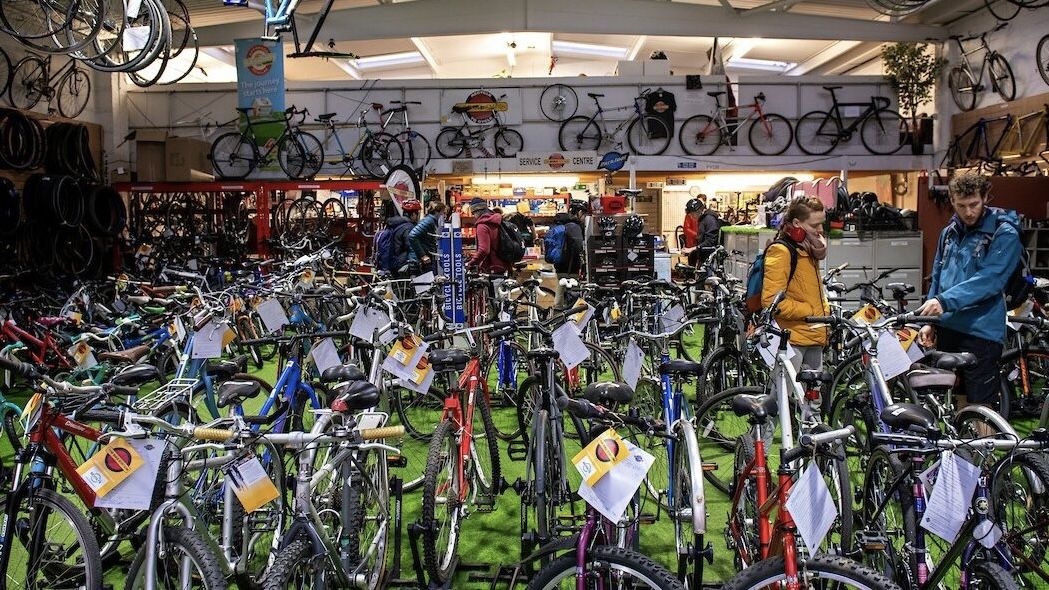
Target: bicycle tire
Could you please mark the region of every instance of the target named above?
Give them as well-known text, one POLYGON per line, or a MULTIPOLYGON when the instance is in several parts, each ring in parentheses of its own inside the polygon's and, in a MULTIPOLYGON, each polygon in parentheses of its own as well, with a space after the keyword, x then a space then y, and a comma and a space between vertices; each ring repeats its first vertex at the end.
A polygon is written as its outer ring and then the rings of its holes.
MULTIPOLYGON (((550 441, 550 420, 548 412, 544 409, 538 412, 534 431, 534 453, 531 458, 531 464, 533 469, 532 482, 534 501, 535 531, 540 541, 543 542, 553 537, 556 531, 557 508, 555 494, 551 484, 558 478, 557 472, 547 473, 551 470, 556 471, 556 459, 552 461, 552 452, 550 441)), ((526 510, 522 506, 522 519, 526 519, 526 510)))
POLYGON ((1004 469, 996 465, 992 470, 993 476, 989 501, 995 523, 1001 526, 1005 543, 1012 555, 1021 554, 1016 574, 1026 581, 1029 588, 1040 584, 1040 577, 1026 564, 1043 562, 1049 550, 1045 522, 1046 512, 1049 508, 1049 464, 1043 454, 1026 452, 1002 459, 1006 464, 1004 469), (1017 472, 1020 477, 1012 477, 1017 472))
POLYGON ((360 462, 361 465, 374 467, 376 471, 369 476, 360 476, 367 481, 357 482, 349 488, 349 510, 350 532, 347 547, 350 565, 355 572, 363 567, 366 577, 366 590, 377 590, 383 582, 387 555, 389 551, 389 532, 391 528, 391 517, 389 509, 389 486, 386 455, 371 449, 360 462), (369 490, 369 494, 362 493, 363 490, 369 490), (370 562, 363 561, 366 557, 370 562), (378 458, 372 462, 368 460, 378 458))
MULTIPOLYGON (((654 590, 684 590, 684 585, 667 569, 647 556, 625 548, 605 546, 596 546, 587 549, 587 556, 585 562, 588 574, 587 581, 599 584, 605 581, 607 588, 621 588, 626 587, 639 590, 646 588, 654 590)), ((566 588, 564 584, 575 583, 578 563, 577 551, 573 550, 562 555, 545 566, 528 582, 527 590, 552 590, 556 588, 566 588)))
POLYGON ((779 114, 765 113, 763 124, 760 118, 752 122, 748 131, 748 141, 752 150, 758 154, 768 156, 780 155, 788 149, 793 140, 793 129, 789 121, 779 114), (757 131, 758 137, 754 137, 757 131))
POLYGON ((430 161, 432 157, 432 147, 429 141, 420 133, 414 130, 409 129, 402 132, 396 136, 398 142, 401 146, 402 150, 402 163, 408 165, 414 170, 418 172, 423 170, 430 161))
MULTIPOLYGON (((900 590, 900 587, 884 576, 848 558, 836 556, 818 555, 807 558, 804 568, 807 580, 824 579, 836 582, 832 587, 841 589, 848 588, 855 588, 859 590, 900 590)), ((761 561, 739 573, 724 584, 721 590, 755 590, 768 587, 786 579, 784 557, 776 556, 761 561)))
POLYGON ((254 170, 261 158, 257 147, 251 139, 238 132, 229 132, 219 136, 212 144, 209 156, 218 175, 225 179, 244 179, 254 170))
MULTIPOLYGON (((683 426, 678 429, 679 436, 676 440, 674 456, 674 495, 670 513, 674 523, 677 555, 677 578, 687 582, 685 586, 691 590, 699 590, 702 586, 702 581, 698 576, 699 570, 693 562, 695 553, 704 549, 702 541, 703 533, 696 530, 697 524, 695 518, 693 500, 696 493, 693 489, 692 475, 696 469, 702 470, 702 465, 693 465, 688 450, 689 443, 684 441, 684 437, 696 437, 688 421, 682 421, 683 426)), ((705 529, 706 514, 700 516, 701 530, 705 529)), ((703 502, 701 509, 705 511, 707 503, 703 502)), ((694 444, 698 446, 698 440, 694 440, 694 444)), ((700 479, 699 486, 703 485, 700 479)))
MULTIPOLYGON (((824 540, 829 553, 840 555, 851 555, 853 550, 854 536, 854 515, 853 504, 854 498, 847 459, 841 451, 845 450, 841 442, 835 442, 817 449, 814 460, 825 480, 833 502, 837 505, 838 516, 824 540)), ((832 429, 823 423, 813 428, 812 432, 817 433, 827 432, 832 429)), ((810 548, 814 553, 816 548, 810 548)))
POLYGON ((659 155, 665 152, 670 144, 672 136, 672 131, 663 120, 654 116, 645 115, 634 119, 628 126, 626 132, 627 143, 632 153, 643 155, 659 155))
POLYGON ((70 2, 66 12, 56 19, 45 13, 41 19, 27 18, 8 18, 7 10, 14 10, 17 17, 56 7, 51 3, 40 4, 35 0, 5 0, 0 6, 0 30, 13 36, 23 43, 28 45, 28 40, 46 38, 55 36, 68 27, 77 14, 78 2, 70 2), (42 21, 45 24, 52 24, 42 30, 27 30, 14 27, 14 22, 24 26, 42 21))
POLYGON ((29 110, 36 106, 44 96, 44 89, 49 87, 46 72, 43 60, 33 56, 28 56, 19 61, 13 68, 8 94, 11 105, 18 109, 29 110))
POLYGON ((870 114, 861 124, 860 129, 861 142, 868 151, 877 155, 891 155, 900 150, 904 144, 906 125, 898 112, 890 109, 878 109, 870 114))
POLYGON ((992 87, 1003 101, 1009 102, 1015 99, 1016 95, 1016 81, 1011 67, 1007 59, 999 53, 992 53, 988 58, 988 75, 991 79, 992 87))
POLYGON ((751 364, 744 354, 733 347, 721 346, 706 355, 702 360, 703 370, 696 382, 696 402, 697 406, 703 403, 718 393, 727 389, 755 384, 754 374, 751 364))
POLYGON ((966 68, 961 66, 953 66, 949 72, 948 77, 948 84, 952 98, 959 109, 963 111, 969 111, 975 108, 977 100, 977 82, 974 78, 972 73, 966 68))
POLYGON ((303 179, 304 170, 307 157, 304 145, 300 143, 295 139, 293 134, 289 134, 282 139, 277 147, 277 160, 281 169, 289 179, 296 180, 303 179))
POLYGON ((885 550, 881 552, 862 552, 862 559, 867 566, 906 587, 913 587, 916 580, 912 566, 916 564, 907 549, 912 541, 916 525, 914 502, 910 487, 905 483, 891 490, 892 497, 887 499, 888 488, 901 476, 905 469, 900 458, 880 447, 873 450, 862 472, 864 476, 862 492, 860 498, 860 513, 865 535, 871 536, 874 540, 883 542, 885 550))
POLYGON ((402 164, 404 160, 403 148, 393 135, 383 132, 371 134, 362 144, 359 157, 364 168, 373 178, 384 178, 393 168, 402 164))
POLYGON ((1049 390, 1049 381, 1045 380, 1049 374, 1041 371, 1049 369, 1049 349, 1038 347, 1028 347, 1023 349, 1012 349, 1004 351, 999 362, 1002 388, 1001 395, 1001 414, 1007 418, 1014 416, 1034 417, 1039 415, 1047 398, 1046 394, 1049 390), (1027 396, 1024 390, 1026 385, 1032 394, 1027 396), (1038 367, 1032 371, 1032 364, 1038 367))
MULTIPOLYGON (((166 548, 162 549, 158 547, 158 568, 163 570, 157 574, 159 579, 170 582, 181 578, 177 572, 186 565, 184 559, 177 559, 176 553, 181 552, 183 558, 187 558, 194 568, 189 573, 195 587, 200 587, 206 590, 226 590, 228 585, 218 564, 218 557, 213 554, 206 543, 197 532, 188 527, 164 527, 161 537, 166 548)), ((144 566, 146 548, 144 544, 139 550, 128 572, 125 590, 139 590, 145 587, 144 566)))
POLYGON ((425 568, 430 579, 443 584, 452 578, 457 559, 459 535, 461 523, 461 509, 459 505, 459 477, 456 471, 456 457, 458 453, 457 435, 452 429, 452 422, 445 420, 439 424, 431 439, 423 483, 422 511, 421 522, 423 526, 422 545, 425 568), (439 510, 448 513, 447 538, 443 538, 444 528, 437 523, 439 510), (439 486, 438 478, 443 471, 450 475, 448 483, 439 486), (443 495, 445 499, 438 504, 438 495, 443 495))
POLYGON ((11 408, 3 413, 3 424, 4 432, 7 438, 13 454, 16 455, 22 450, 22 440, 23 430, 20 418, 20 413, 11 408))
POLYGON ((524 140, 522 135, 516 130, 507 128, 502 128, 495 133, 493 141, 496 155, 503 158, 510 158, 515 157, 518 153, 524 149, 524 140))
POLYGON ((544 88, 540 95, 539 104, 541 113, 548 119, 555 122, 563 122, 573 117, 578 109, 578 97, 573 87, 563 84, 553 84, 544 88))
POLYGON ((500 419, 495 421, 497 434, 500 439, 508 441, 518 438, 522 434, 521 424, 527 422, 520 419, 518 409, 522 399, 521 393, 525 386, 525 382, 535 373, 527 359, 524 347, 515 340, 506 340, 506 346, 510 348, 501 362, 512 364, 505 371, 513 376, 506 384, 502 383, 498 374, 500 361, 499 355, 500 347, 499 343, 493 343, 492 354, 486 356, 483 363, 482 376, 489 387, 489 406, 494 416, 499 415, 500 419), (504 418, 503 413, 513 414, 512 419, 504 418))
POLYGON ((706 156, 714 154, 723 143, 723 133, 721 128, 714 123, 714 119, 707 115, 696 115, 685 120, 681 126, 678 137, 681 148, 687 154, 695 156, 706 156))
POLYGON ((826 155, 835 149, 841 139, 841 123, 827 112, 818 110, 804 114, 798 121, 796 128, 795 141, 801 151, 809 155, 826 155), (831 129, 826 128, 830 125, 831 129))
POLYGON ((12 78, 12 64, 8 55, 1 47, 0 50, 0 96, 6 95, 12 78))
POLYGON ((465 151, 466 138, 458 128, 452 127, 446 127, 440 131, 436 138, 435 143, 437 151, 443 158, 458 158, 465 151))
POLYGON ((310 588, 327 587, 327 574, 325 567, 326 559, 315 559, 310 541, 303 537, 299 537, 279 550, 265 578, 263 585, 263 590, 286 590, 290 588, 310 588))
POLYGON ((482 395, 482 391, 479 386, 475 392, 474 407, 475 411, 473 429, 473 464, 476 470, 474 481, 478 482, 480 491, 493 499, 500 493, 502 485, 502 476, 498 441, 499 439, 488 400, 482 395), (487 458, 487 465, 481 460, 487 458))
POLYGON ((46 563, 30 557, 30 552, 14 554, 15 549, 26 548, 24 543, 11 542, 9 560, 4 574, 8 581, 7 588, 14 590, 19 587, 13 581, 22 577, 17 568, 24 566, 26 576, 42 576, 39 580, 29 583, 28 577, 25 588, 60 587, 67 574, 85 588, 101 588, 103 572, 99 547, 94 533, 88 520, 72 502, 51 489, 23 487, 18 491, 19 497, 9 500, 9 506, 15 507, 16 512, 13 516, 12 528, 8 532, 11 540, 28 541, 31 546, 38 542, 33 531, 46 536, 46 543, 56 546, 62 536, 44 522, 44 531, 38 528, 42 524, 32 520, 35 515, 40 513, 51 518, 62 517, 69 525, 75 544, 81 551, 78 558, 71 554, 63 555, 65 563, 72 560, 72 565, 63 569, 61 563, 46 563), (15 534, 16 526, 27 534, 15 534), (29 511, 23 517, 23 508, 29 511))
POLYGON ((987 10, 999 21, 1010 21, 1016 17, 1019 13, 1021 6, 1009 0, 984 0, 984 4, 987 10))
POLYGON ((1036 51, 1036 63, 1039 73, 1045 84, 1049 85, 1049 35, 1047 35, 1042 37, 1038 43, 1036 51))
POLYGON ((603 140, 602 133, 599 127, 591 118, 583 116, 574 116, 565 120, 560 126, 558 135, 559 147, 563 150, 598 150, 603 140))
MULTIPOLYGON (((733 455, 733 474, 730 499, 738 495, 739 503, 730 503, 730 516, 729 529, 739 529, 740 536, 733 541, 735 551, 733 557, 737 571, 749 567, 760 560, 760 542, 756 524, 761 517, 757 500, 757 481, 755 473, 743 480, 743 471, 748 463, 754 459, 756 453, 754 438, 748 434, 737 438, 733 455)), ((773 489, 772 476, 766 478, 766 496, 771 498, 773 489)))
MULTIPOLYGON (((713 444, 725 451, 734 451, 736 447, 736 439, 752 431, 752 427, 745 417, 738 417, 731 409, 731 400, 738 395, 750 395, 761 396, 765 393, 763 388, 746 386, 727 389, 704 402, 696 411, 695 419, 697 436, 700 441, 701 449, 713 444)), ((717 462, 718 469, 704 471, 705 480, 726 495, 729 492, 732 475, 731 467, 727 471, 723 465, 725 461, 717 462)))

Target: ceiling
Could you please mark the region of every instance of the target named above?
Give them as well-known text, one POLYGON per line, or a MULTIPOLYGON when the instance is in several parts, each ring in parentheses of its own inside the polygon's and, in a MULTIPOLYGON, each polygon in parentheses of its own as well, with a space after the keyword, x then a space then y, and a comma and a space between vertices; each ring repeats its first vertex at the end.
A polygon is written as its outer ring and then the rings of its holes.
MULTIPOLYGON (((403 54, 409 63, 364 66, 369 60, 299 58, 285 72, 289 80, 335 80, 355 78, 463 78, 613 75, 620 59, 645 60, 656 50, 666 53, 674 75, 708 73, 710 51, 716 34, 730 33, 718 39, 728 73, 839 74, 880 72, 879 49, 886 41, 944 38, 944 26, 983 6, 982 0, 932 0, 922 12, 894 20, 869 8, 865 0, 487 0, 482 4, 469 0, 336 0, 320 32, 317 48, 369 57, 403 54), (505 32, 503 23, 519 24, 522 30, 549 25, 539 31, 505 32), (696 35, 664 35, 659 32, 692 32, 696 35)), ((226 48, 201 52, 198 71, 186 81, 209 82, 235 80, 231 39, 263 34, 262 14, 247 7, 224 6, 220 0, 185 0, 202 45, 226 48)), ((307 37, 325 0, 302 0, 296 13, 302 38, 307 37)), ((293 53, 290 35, 284 34, 285 54, 293 53)))

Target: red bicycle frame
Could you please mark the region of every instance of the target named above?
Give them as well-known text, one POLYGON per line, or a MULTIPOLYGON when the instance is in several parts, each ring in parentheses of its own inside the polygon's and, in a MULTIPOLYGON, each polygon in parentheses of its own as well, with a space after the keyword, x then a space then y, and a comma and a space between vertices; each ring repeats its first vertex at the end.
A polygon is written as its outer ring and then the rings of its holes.
POLYGON ((95 442, 102 436, 102 432, 90 426, 75 421, 56 411, 43 400, 40 409, 40 416, 29 435, 30 448, 43 448, 56 457, 58 467, 64 477, 69 481, 77 495, 90 507, 94 507, 96 496, 94 491, 77 472, 77 465, 57 435, 55 429, 95 442))
POLYGON ((450 420, 460 434, 459 451, 456 462, 456 475, 459 487, 459 502, 464 502, 468 496, 468 489, 465 474, 465 463, 470 455, 473 438, 472 433, 474 406, 479 384, 481 393, 488 399, 488 389, 487 384, 480 376, 480 360, 475 356, 468 363, 459 377, 457 387, 450 390, 445 400, 441 421, 450 420), (466 405, 465 417, 463 411, 463 401, 466 405), (467 393, 465 401, 462 393, 467 393))
POLYGON ((20 342, 24 344, 34 364, 46 364, 45 357, 49 351, 54 352, 62 368, 70 368, 74 366, 59 347, 56 340, 48 331, 44 331, 42 338, 38 338, 19 327, 14 321, 9 319, 4 322, 0 332, 4 337, 13 342, 20 342))

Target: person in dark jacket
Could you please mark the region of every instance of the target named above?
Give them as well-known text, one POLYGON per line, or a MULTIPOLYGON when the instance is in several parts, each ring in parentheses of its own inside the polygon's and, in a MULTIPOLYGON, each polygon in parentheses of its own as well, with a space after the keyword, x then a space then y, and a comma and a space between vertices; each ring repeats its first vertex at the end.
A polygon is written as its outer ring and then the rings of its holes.
MULTIPOLYGON (((585 253, 585 245, 583 225, 587 216, 590 212, 590 207, 587 202, 580 200, 573 200, 570 204, 568 213, 560 213, 555 216, 554 224, 564 223, 565 227, 564 243, 560 260, 554 265, 559 279, 571 278, 578 279, 582 272, 585 253)), ((564 305, 564 288, 559 280, 559 286, 556 292, 555 305, 560 307, 564 305)))
POLYGON ((446 208, 445 204, 440 202, 430 204, 426 216, 416 224, 408 234, 408 238, 411 249, 410 258, 420 262, 421 272, 425 273, 433 269, 436 256, 438 235, 441 229, 446 208))
POLYGON ((957 175, 949 182, 949 196, 955 214, 940 235, 932 267, 928 298, 915 314, 921 316, 941 316, 937 326, 925 325, 919 333, 919 343, 948 352, 972 352, 977 358, 977 365, 961 369, 961 385, 955 388, 959 408, 969 404, 997 407, 1000 400, 999 364, 1006 335, 1006 309, 1003 291, 1021 256, 1020 225, 1017 212, 986 206, 990 182, 978 174, 970 172, 957 175))
POLYGON ((421 210, 421 205, 418 200, 408 199, 401 204, 403 215, 393 215, 387 219, 386 226, 392 233, 392 245, 393 251, 391 272, 399 275, 407 272, 411 253, 411 249, 408 236, 419 217, 421 210))
POLYGON ((474 255, 466 264, 467 268, 485 273, 502 274, 507 271, 507 264, 497 256, 499 233, 499 229, 502 219, 501 214, 491 211, 487 206, 487 202, 481 198, 476 198, 471 201, 471 211, 475 217, 475 225, 476 251, 474 255))

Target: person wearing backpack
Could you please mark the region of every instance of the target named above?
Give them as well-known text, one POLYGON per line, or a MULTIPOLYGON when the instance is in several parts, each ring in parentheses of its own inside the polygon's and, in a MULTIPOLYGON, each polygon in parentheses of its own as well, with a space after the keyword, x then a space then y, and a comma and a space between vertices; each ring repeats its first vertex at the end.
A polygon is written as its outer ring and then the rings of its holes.
POLYGON ((438 243, 438 235, 443 224, 443 219, 446 208, 445 204, 438 201, 430 204, 426 216, 415 225, 408 234, 408 239, 411 249, 410 259, 420 261, 420 271, 423 273, 434 270, 438 243))
POLYGON ((505 274, 510 266, 498 256, 500 229, 502 222, 502 215, 489 209, 486 200, 482 198, 473 198, 470 203, 470 209, 475 218, 475 237, 476 249, 475 253, 466 264, 467 268, 484 273, 495 274, 505 274))
POLYGON ((819 267, 828 250, 823 227, 827 215, 819 199, 802 197, 791 202, 786 210, 777 236, 764 252, 764 274, 761 289, 761 307, 769 307, 780 291, 785 291, 785 297, 778 306, 776 320, 780 327, 790 331, 790 342, 797 353, 793 360, 796 369, 803 367, 814 370, 822 370, 822 353, 828 341, 827 327, 809 324, 804 320, 808 316, 827 316, 830 311, 823 289, 819 267))
POLYGON ((417 220, 421 211, 421 205, 418 200, 408 199, 401 204, 402 214, 398 214, 396 210, 391 203, 387 210, 389 214, 384 229, 376 236, 375 251, 375 269, 396 276, 404 275, 409 270, 410 255, 411 249, 408 237, 417 220))
POLYGON ((970 352, 977 357, 977 365, 960 370, 961 384, 954 389, 959 408, 969 404, 997 407, 1000 400, 999 363, 1006 334, 1006 299, 1012 278, 1022 265, 1019 218, 1017 212, 986 206, 990 182, 978 174, 970 172, 956 175, 948 185, 949 198, 955 214, 940 235, 931 271, 931 280, 927 299, 915 314, 923 316, 940 316, 938 326, 926 325, 919 331, 919 343, 948 352, 970 352))
POLYGON ((583 224, 590 211, 589 203, 582 200, 572 200, 569 204, 569 211, 558 213, 544 238, 545 260, 553 265, 559 279, 555 299, 555 306, 563 308, 565 291, 561 279, 573 278, 578 279, 582 271, 585 247, 583 224))

